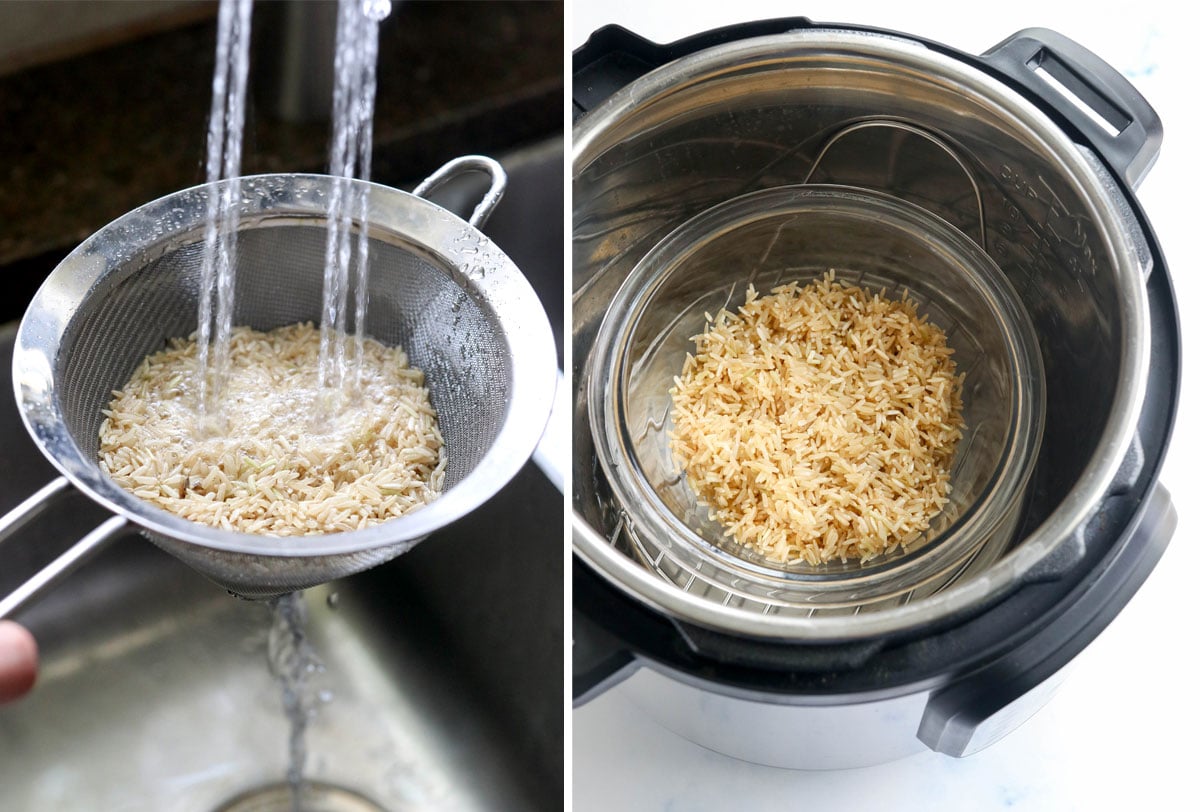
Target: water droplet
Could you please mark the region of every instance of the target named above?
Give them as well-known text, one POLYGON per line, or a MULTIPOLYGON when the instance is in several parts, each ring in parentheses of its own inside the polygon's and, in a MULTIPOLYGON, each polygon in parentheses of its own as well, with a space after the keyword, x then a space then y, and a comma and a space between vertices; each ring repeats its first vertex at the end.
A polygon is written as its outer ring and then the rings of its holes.
POLYGON ((363 0, 362 7, 362 13, 369 19, 376 22, 380 22, 390 14, 391 8, 391 4, 390 0, 363 0))

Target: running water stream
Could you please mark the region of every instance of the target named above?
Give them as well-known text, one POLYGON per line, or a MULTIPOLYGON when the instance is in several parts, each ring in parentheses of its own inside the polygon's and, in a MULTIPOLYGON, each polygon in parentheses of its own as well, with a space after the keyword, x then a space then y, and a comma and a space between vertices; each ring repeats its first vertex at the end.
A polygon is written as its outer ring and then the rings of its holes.
POLYGON ((343 391, 348 383, 356 389, 360 382, 367 300, 368 238, 366 226, 369 200, 365 187, 350 183, 355 177, 368 182, 370 175, 379 22, 390 12, 390 0, 339 0, 335 53, 335 79, 333 101, 333 126, 328 173, 339 180, 333 184, 326 247, 319 378, 321 386, 343 391), (346 339, 351 266, 353 220, 359 220, 354 271, 354 367, 348 369, 346 339))
MULTIPOLYGON (((329 210, 322 310, 318 383, 321 391, 342 394, 361 385, 367 302, 368 239, 365 225, 361 225, 352 251, 353 222, 367 223, 368 196, 351 182, 354 177, 369 181, 379 24, 391 11, 391 0, 339 0, 334 66, 335 80, 329 174, 335 177, 329 210), (347 357, 347 325, 352 257, 354 261, 354 349, 351 367, 347 357)), ((251 0, 221 0, 206 158, 207 183, 225 181, 209 199, 204 240, 197 319, 197 426, 221 426, 221 391, 229 372, 229 348, 233 322, 238 208, 241 202, 240 170, 248 68, 251 0)), ((271 672, 280 684, 283 707, 290 726, 287 776, 295 812, 302 808, 306 751, 305 734, 318 702, 307 680, 322 667, 306 637, 304 606, 299 593, 289 593, 272 602, 273 618, 267 646, 271 672)), ((343 397, 315 399, 339 406, 343 397)))
POLYGON ((197 368, 197 407, 199 422, 202 426, 219 402, 221 388, 228 371, 229 346, 233 315, 234 277, 236 262, 237 207, 240 201, 240 183, 236 180, 240 174, 245 108, 246 79, 248 74, 251 0, 221 0, 218 13, 218 35, 207 143, 206 178, 209 185, 228 179, 220 192, 209 196, 201 270, 197 328, 198 359, 197 368))
POLYGON ((317 704, 322 698, 312 687, 310 680, 315 674, 323 671, 323 667, 307 638, 307 614, 301 594, 292 592, 272 600, 272 622, 268 635, 268 661, 271 672, 280 686, 284 712, 289 724, 287 781, 290 789, 293 812, 301 812, 303 805, 307 751, 305 739, 308 726, 316 712, 317 704))
MULTIPOLYGON (((360 227, 355 241, 353 222, 366 223, 369 200, 364 186, 354 186, 353 179, 370 180, 379 24, 391 11, 391 0, 339 0, 334 63, 335 76, 329 173, 334 179, 329 207, 323 289, 319 383, 324 388, 341 392, 360 385, 367 305, 368 239, 366 227, 360 227), (347 357, 347 329, 352 257, 354 261, 354 340, 353 367, 347 357)), ((218 37, 206 155, 206 179, 209 184, 226 181, 208 201, 197 315, 197 409, 201 424, 219 418, 220 394, 227 372, 234 306, 237 216, 241 196, 240 173, 249 55, 251 0, 221 0, 218 15, 218 37)))

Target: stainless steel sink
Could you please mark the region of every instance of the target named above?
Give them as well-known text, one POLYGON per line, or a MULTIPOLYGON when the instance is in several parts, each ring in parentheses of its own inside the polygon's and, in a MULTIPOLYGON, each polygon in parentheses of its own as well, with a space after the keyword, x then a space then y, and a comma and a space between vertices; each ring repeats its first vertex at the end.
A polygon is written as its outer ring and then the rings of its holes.
MULTIPOLYGON (((304 593, 310 639, 325 669, 312 677, 313 687, 328 693, 307 733, 308 780, 337 788, 313 809, 486 810, 561 808, 563 796, 563 497, 537 469, 529 464, 500 494, 474 513, 387 565, 304 593)), ((272 615, 268 606, 232 598, 137 535, 114 543, 16 616, 39 638, 44 662, 35 692, 21 702, 0 708, 0 810, 142 810, 194 812, 222 809, 290 809, 286 793, 236 806, 231 800, 284 781, 289 738, 279 688, 267 668, 266 639, 272 615)), ((487 232, 527 271, 562 334, 562 147, 557 141, 500 159, 510 173, 509 192, 487 232)), ((105 514, 81 498, 69 509, 55 512, 0 549, 0 592, 10 590, 24 559, 47 560, 105 514)), ((11 507, 51 477, 52 471, 26 437, 7 391, 0 402, 0 511, 11 507)), ((0 369, 11 367, 12 325, 0 331, 0 369)))

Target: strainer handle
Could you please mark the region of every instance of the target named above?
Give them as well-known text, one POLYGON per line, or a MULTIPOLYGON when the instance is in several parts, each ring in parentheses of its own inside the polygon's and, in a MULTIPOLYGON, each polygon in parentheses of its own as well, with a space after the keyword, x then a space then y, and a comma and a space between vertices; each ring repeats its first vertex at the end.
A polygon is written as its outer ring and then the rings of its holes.
MULTIPOLYGON (((94 553, 128 530, 129 522, 121 516, 111 516, 51 562, 26 580, 10 594, 0 598, 0 620, 8 617, 33 597, 58 582, 94 553)), ((61 497, 72 492, 65 477, 57 477, 0 519, 0 544, 34 520, 61 497)))
POLYGON ((418 185, 413 191, 414 195, 425 198, 431 193, 457 177, 472 172, 481 172, 490 176, 490 185, 468 220, 469 224, 480 229, 490 216, 503 195, 507 184, 507 175, 499 163, 491 158, 479 155, 466 155, 449 161, 418 185))

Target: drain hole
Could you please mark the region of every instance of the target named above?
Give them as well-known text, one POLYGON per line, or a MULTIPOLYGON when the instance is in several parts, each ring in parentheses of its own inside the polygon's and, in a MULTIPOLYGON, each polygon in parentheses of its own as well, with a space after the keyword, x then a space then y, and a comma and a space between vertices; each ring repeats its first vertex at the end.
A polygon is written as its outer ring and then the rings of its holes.
MULTIPOLYGON (((384 808, 356 792, 337 786, 319 783, 306 783, 301 798, 300 810, 304 812, 388 812, 384 808)), ((217 808, 214 812, 294 812, 291 786, 286 783, 278 783, 250 790, 234 798, 217 808)))

